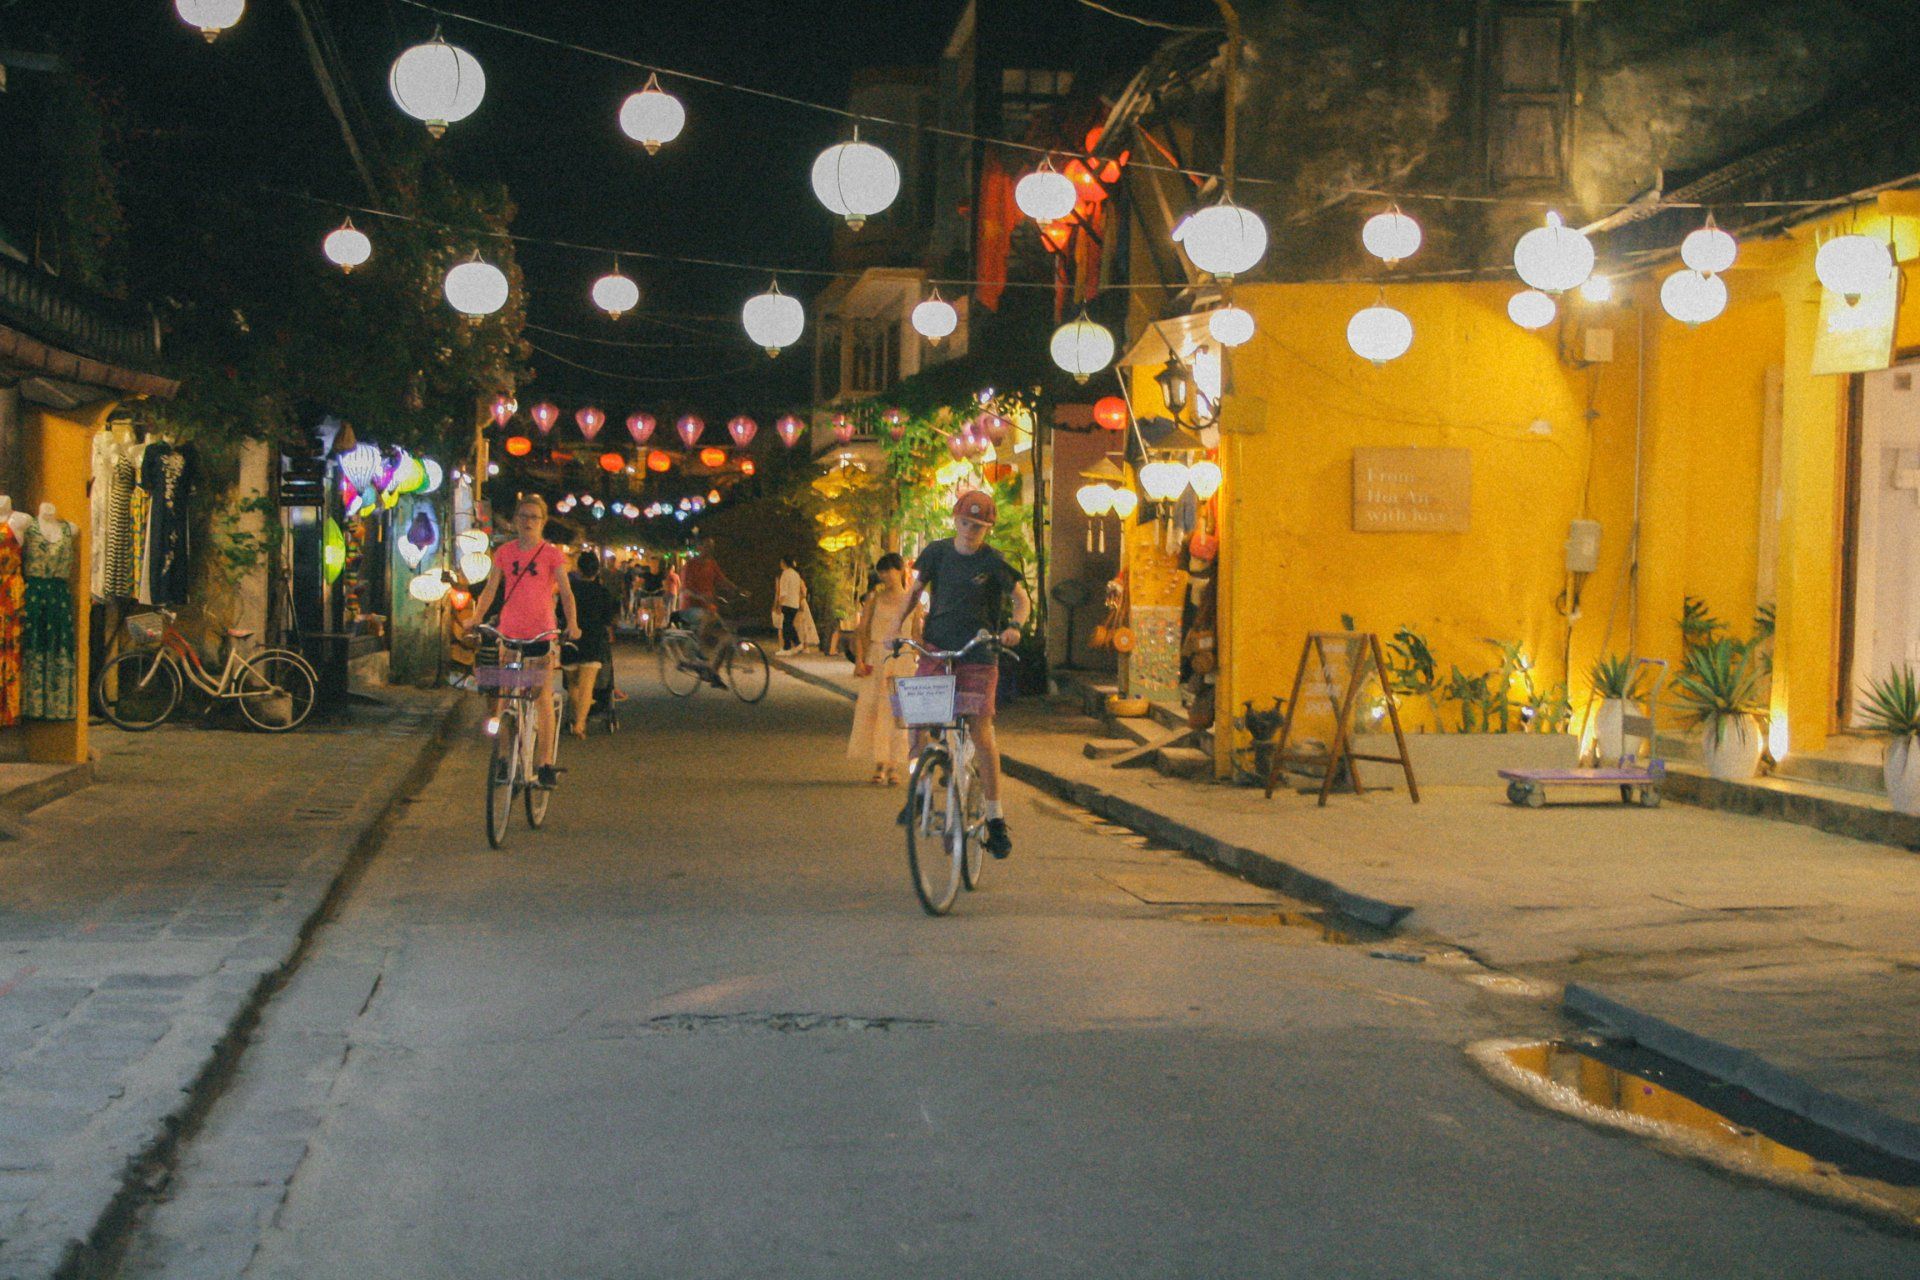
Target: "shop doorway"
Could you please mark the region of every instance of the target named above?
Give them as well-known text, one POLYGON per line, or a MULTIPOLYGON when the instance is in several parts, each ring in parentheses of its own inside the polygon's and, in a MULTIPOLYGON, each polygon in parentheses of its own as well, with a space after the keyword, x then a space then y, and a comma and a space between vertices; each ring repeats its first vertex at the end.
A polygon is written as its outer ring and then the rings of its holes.
POLYGON ((1880 678, 1902 663, 1920 666, 1920 360, 1860 376, 1849 449, 1850 498, 1847 523, 1845 621, 1841 673, 1845 682, 1839 701, 1841 727, 1857 728, 1862 690, 1870 679, 1880 678))

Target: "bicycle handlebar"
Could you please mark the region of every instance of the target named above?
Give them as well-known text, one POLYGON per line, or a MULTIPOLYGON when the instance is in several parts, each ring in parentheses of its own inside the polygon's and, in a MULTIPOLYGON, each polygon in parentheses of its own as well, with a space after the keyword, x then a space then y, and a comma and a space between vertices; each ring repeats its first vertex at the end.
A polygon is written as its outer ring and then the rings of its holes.
POLYGON ((1020 660, 1017 653, 1003 645, 992 632, 982 629, 975 637, 959 650, 943 651, 932 649, 908 637, 899 637, 892 642, 891 652, 897 655, 903 647, 911 647, 927 658, 938 661, 958 661, 984 644, 997 652, 997 656, 1006 656, 1016 662, 1020 660))
POLYGON ((562 629, 552 629, 532 638, 512 638, 504 636, 497 628, 485 623, 477 623, 469 630, 473 633, 484 635, 503 645, 518 649, 553 639, 563 634, 562 629))

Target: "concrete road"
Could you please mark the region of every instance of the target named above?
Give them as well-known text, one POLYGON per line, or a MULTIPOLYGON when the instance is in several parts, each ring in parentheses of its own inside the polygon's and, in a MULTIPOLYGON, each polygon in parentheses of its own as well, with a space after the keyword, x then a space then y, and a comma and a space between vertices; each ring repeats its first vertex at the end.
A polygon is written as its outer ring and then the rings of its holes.
POLYGON ((1480 990, 1430 965, 1403 965, 1270 923, 1274 896, 1160 851, 1019 787, 1008 798, 1017 851, 945 920, 926 919, 913 901, 891 816, 900 792, 871 788, 841 750, 847 703, 778 676, 768 701, 751 708, 708 690, 683 703, 666 697, 637 657, 623 654, 630 700, 622 734, 566 744, 567 777, 545 831, 518 829, 497 853, 483 839, 481 744, 455 751, 400 824, 284 994, 124 1259, 125 1276, 386 1277, 1332 1277, 1910 1277, 1920 1273, 1920 1244, 1838 1211, 1667 1156, 1641 1142, 1540 1111, 1491 1085, 1462 1053, 1469 1041, 1553 1028, 1543 1008, 1480 990))

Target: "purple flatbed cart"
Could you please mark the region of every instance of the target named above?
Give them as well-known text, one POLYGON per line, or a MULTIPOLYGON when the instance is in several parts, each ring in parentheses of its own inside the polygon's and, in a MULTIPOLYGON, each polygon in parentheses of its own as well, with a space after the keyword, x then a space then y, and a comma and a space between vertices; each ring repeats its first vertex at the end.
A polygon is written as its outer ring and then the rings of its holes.
POLYGON ((1618 786, 1622 802, 1650 808, 1659 806, 1666 762, 1658 755, 1655 715, 1667 671, 1666 660, 1642 658, 1635 663, 1637 686, 1641 668, 1655 668, 1650 690, 1644 699, 1629 699, 1621 717, 1622 751, 1615 764, 1592 768, 1500 770, 1498 775, 1507 781, 1507 798, 1515 805, 1537 808, 1545 805, 1547 787, 1618 786))

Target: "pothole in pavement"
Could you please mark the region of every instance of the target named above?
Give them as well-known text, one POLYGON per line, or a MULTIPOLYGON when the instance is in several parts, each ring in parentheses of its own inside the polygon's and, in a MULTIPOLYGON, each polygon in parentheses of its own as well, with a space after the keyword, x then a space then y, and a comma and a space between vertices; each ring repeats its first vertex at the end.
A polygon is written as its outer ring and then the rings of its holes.
POLYGON ((1555 1111, 1594 1125, 1634 1133, 1668 1151, 1709 1163, 1724 1170, 1829 1200, 1909 1230, 1920 1230, 1920 1168, 1762 1101, 1750 1093, 1635 1046, 1550 1040, 1492 1040, 1469 1046, 1469 1054, 1496 1081, 1555 1111))

